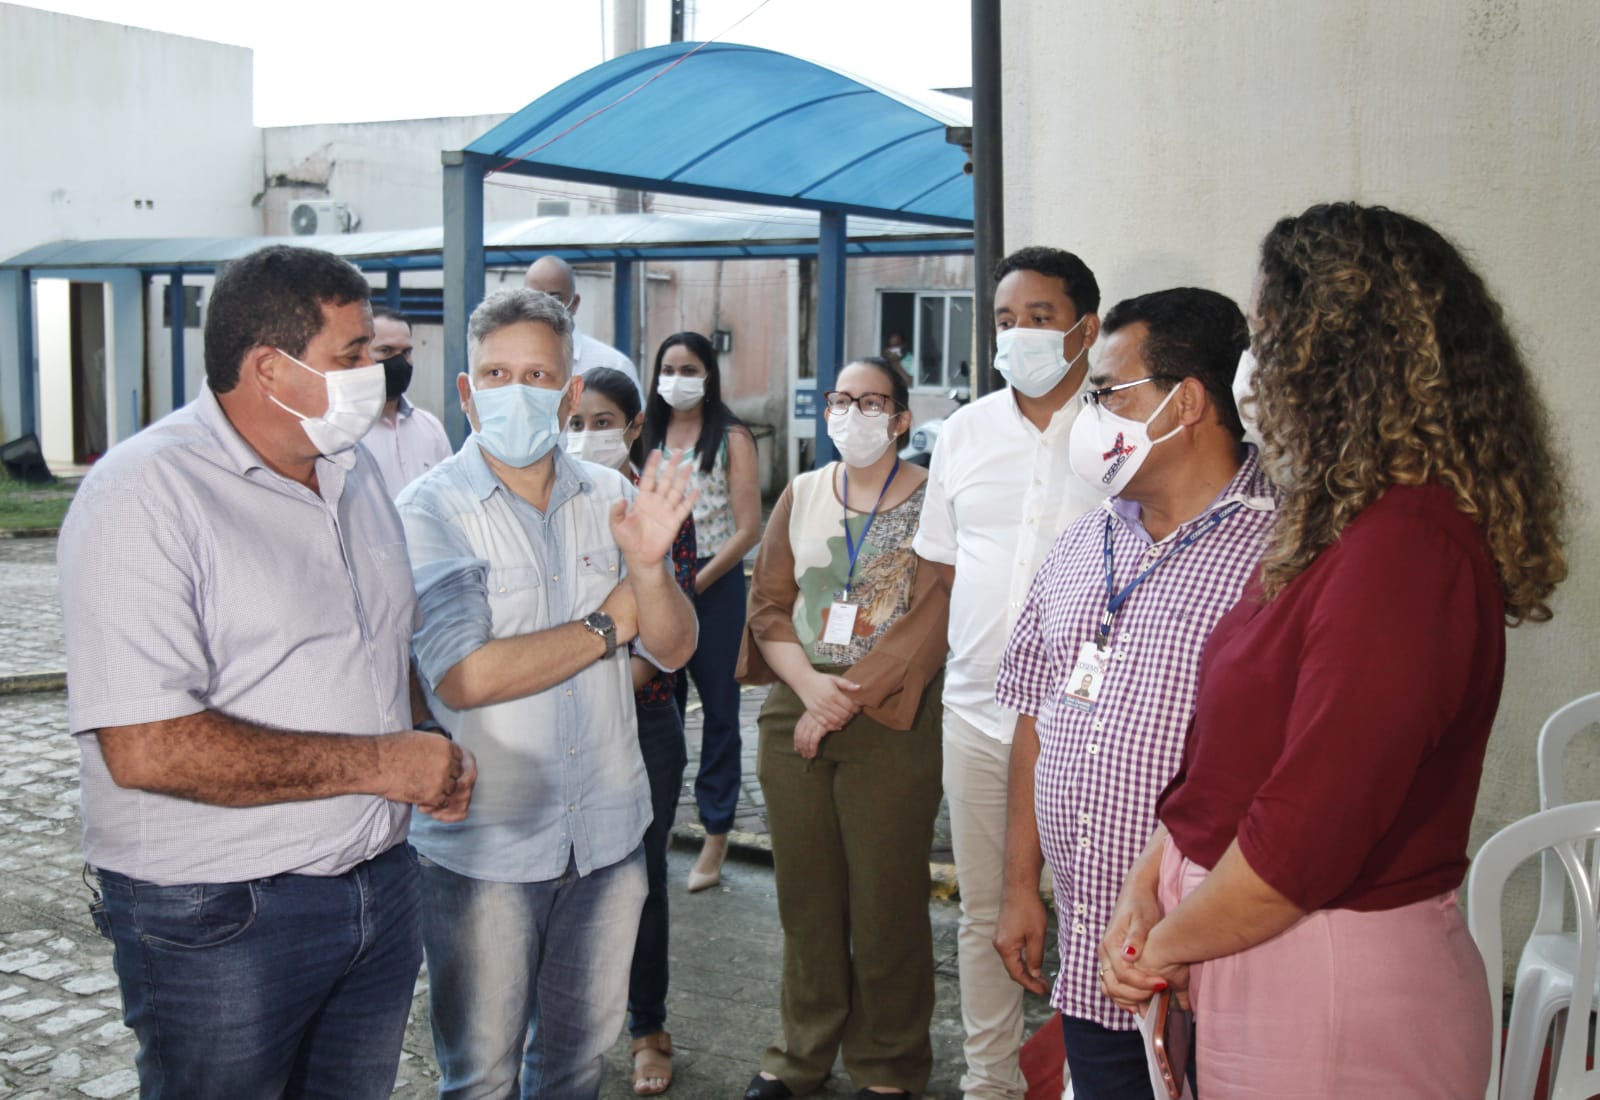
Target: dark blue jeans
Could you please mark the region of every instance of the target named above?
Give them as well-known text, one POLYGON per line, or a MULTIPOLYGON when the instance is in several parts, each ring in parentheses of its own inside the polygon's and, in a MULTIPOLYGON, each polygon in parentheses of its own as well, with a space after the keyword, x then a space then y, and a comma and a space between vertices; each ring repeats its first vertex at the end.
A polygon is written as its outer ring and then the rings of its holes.
MULTIPOLYGON (((1143 1040, 1138 1031, 1113 1031, 1093 1022, 1063 1014, 1061 1018, 1064 1043, 1076 1100, 1157 1100, 1151 1085, 1143 1040)), ((1194 1057, 1190 1058, 1188 1074, 1191 1093, 1198 1098, 1194 1057)))
MULTIPOLYGON (((698 814, 709 835, 722 834, 731 831, 740 790, 741 744, 739 721, 739 686, 733 677, 747 614, 743 564, 735 566, 694 599, 699 627, 698 646, 687 667, 702 701, 703 725, 700 763, 695 785, 698 814)), ((699 563, 702 568, 710 559, 703 557, 699 563)))
POLYGON ((1094 1022, 1062 1014, 1061 1020, 1063 1036, 1075 1100, 1155 1100, 1141 1034, 1137 1031, 1113 1031, 1094 1022))
POLYGON ((669 915, 668 911, 667 854, 687 759, 683 727, 675 699, 660 704, 636 706, 640 745, 650 785, 653 816, 643 841, 647 881, 647 890, 635 944, 628 991, 629 1031, 635 1038, 664 1030, 668 981, 669 915))
POLYGON ((422 952, 419 931, 420 895, 416 855, 404 843, 338 877, 286 875, 240 883, 161 886, 108 871, 98 872, 127 1024, 138 1038, 137 1066, 143 1100, 207 1097, 251 1098, 316 1097, 382 1100, 392 1091, 422 952))

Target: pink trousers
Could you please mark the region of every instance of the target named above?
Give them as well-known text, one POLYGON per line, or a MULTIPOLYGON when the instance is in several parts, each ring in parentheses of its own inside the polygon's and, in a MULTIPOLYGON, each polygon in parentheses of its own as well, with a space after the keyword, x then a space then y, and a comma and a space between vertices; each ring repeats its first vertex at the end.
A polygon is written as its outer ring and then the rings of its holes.
MULTIPOLYGON (((1191 972, 1191 997, 1195 1008, 1198 1093, 1207 1100, 1282 1100, 1294 1098, 1469 1100, 1484 1095, 1489 1075, 1491 1027, 1485 1008, 1488 994, 1484 966, 1460 915, 1454 892, 1388 911, 1317 910, 1256 948, 1196 965, 1191 972)), ((1183 857, 1168 838, 1162 856, 1160 902, 1169 911, 1209 873, 1183 857)))

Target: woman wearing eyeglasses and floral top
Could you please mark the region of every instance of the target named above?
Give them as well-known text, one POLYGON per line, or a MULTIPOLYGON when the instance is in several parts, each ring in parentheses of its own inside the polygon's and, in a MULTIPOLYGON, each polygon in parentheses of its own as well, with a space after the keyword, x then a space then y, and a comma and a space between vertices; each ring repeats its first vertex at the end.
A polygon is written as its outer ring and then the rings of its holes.
POLYGON ((839 1052, 861 1095, 920 1094, 933 1065, 929 1030, 934 995, 927 860, 941 790, 940 687, 946 644, 948 589, 911 548, 924 498, 925 470, 898 460, 894 442, 910 427, 907 387, 883 359, 854 361, 838 374, 837 389, 826 394, 828 432, 843 460, 801 475, 785 489, 769 520, 757 561, 738 678, 744 683, 774 683, 760 716, 758 774, 765 797, 785 939, 781 1007, 783 1037, 769 1048, 745 1095, 752 1100, 777 1100, 814 1091, 827 1076, 839 1052))

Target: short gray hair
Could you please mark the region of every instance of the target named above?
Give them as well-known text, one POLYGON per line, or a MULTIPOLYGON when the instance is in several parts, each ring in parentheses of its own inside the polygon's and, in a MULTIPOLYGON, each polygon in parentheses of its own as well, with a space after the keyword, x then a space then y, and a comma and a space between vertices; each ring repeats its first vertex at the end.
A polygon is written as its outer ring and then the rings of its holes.
POLYGON ((571 316, 558 298, 543 292, 520 287, 502 289, 484 299, 471 314, 468 325, 469 370, 475 366, 479 358, 483 341, 494 332, 518 323, 531 322, 546 325, 560 338, 565 376, 572 377, 574 324, 571 316))

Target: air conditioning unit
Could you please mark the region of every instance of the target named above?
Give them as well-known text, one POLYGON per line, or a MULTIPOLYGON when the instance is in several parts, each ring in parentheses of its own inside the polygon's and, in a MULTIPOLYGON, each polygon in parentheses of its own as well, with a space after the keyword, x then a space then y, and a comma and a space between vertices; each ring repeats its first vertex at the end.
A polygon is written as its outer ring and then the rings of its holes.
POLYGON ((292 234, 300 236, 341 234, 352 232, 359 223, 359 219, 345 202, 334 200, 305 200, 293 202, 290 211, 290 227, 292 234))

